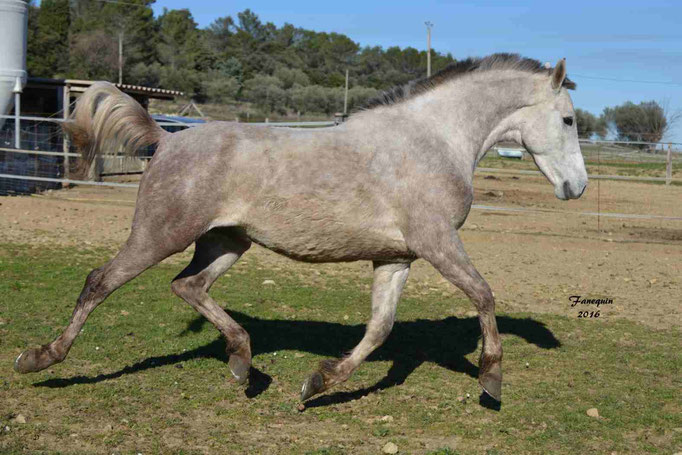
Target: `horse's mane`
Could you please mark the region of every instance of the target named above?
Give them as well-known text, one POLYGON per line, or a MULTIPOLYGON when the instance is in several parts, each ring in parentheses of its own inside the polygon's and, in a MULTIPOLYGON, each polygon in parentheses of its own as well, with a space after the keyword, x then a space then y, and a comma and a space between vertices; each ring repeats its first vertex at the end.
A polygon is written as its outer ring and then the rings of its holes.
MULTIPOLYGON (((515 70, 533 73, 542 73, 551 74, 553 68, 547 68, 537 60, 510 53, 497 53, 481 58, 469 58, 450 64, 430 77, 426 77, 411 81, 406 84, 394 87, 371 99, 361 109, 370 109, 374 107, 394 104, 425 92, 447 81, 458 78, 468 73, 495 70, 515 70)), ((562 86, 572 90, 576 88, 576 83, 565 77, 562 86)))

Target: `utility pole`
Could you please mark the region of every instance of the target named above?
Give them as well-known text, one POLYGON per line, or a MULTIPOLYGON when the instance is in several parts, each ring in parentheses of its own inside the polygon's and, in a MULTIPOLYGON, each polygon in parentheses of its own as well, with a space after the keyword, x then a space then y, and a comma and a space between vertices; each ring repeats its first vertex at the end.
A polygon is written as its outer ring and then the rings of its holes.
POLYGON ((118 37, 118 49, 119 53, 118 58, 118 83, 122 85, 123 79, 122 80, 123 74, 123 31, 120 31, 118 37))
POLYGON ((348 100, 349 80, 349 71, 350 70, 346 69, 345 76, 345 82, 344 103, 344 108, 343 112, 344 116, 347 115, 347 104, 348 100))
POLYGON ((427 28, 427 77, 431 77, 431 29, 433 25, 430 21, 426 21, 425 24, 427 28))

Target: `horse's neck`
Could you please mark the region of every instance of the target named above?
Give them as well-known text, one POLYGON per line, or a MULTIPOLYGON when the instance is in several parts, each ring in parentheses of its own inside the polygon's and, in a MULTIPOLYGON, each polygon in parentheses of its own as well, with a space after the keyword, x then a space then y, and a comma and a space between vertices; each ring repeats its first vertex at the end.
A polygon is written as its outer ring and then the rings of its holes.
POLYGON ((480 78, 470 77, 445 83, 429 92, 406 102, 402 108, 409 112, 416 112, 422 120, 429 133, 439 136, 450 148, 449 152, 456 160, 464 165, 470 165, 472 172, 478 161, 489 148, 497 142, 508 137, 509 132, 505 127, 505 120, 522 107, 531 103, 533 81, 524 76, 512 79, 483 73, 480 78))

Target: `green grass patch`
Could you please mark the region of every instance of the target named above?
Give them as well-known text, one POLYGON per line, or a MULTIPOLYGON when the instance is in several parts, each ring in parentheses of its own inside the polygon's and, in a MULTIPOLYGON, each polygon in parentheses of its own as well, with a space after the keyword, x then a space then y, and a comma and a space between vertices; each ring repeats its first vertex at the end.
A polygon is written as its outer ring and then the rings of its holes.
POLYGON ((67 323, 88 271, 109 259, 111 251, 36 248, 18 245, 1 245, 0 258, 0 453, 293 453, 332 454, 379 453, 386 442, 397 443, 401 453, 466 454, 674 453, 682 447, 680 331, 654 330, 626 320, 582 320, 566 316, 514 313, 497 315, 505 349, 503 403, 499 412, 480 405, 476 375, 480 342, 477 318, 452 316, 452 306, 470 309, 469 302, 413 289, 405 293, 392 336, 345 384, 310 402, 304 412, 297 411, 299 386, 320 359, 341 355, 361 339, 369 312, 370 266, 365 278, 313 274, 295 265, 275 271, 248 255, 215 284, 211 293, 251 335, 255 369, 253 384, 246 390, 230 382, 223 342, 217 331, 170 291, 169 282, 182 269, 182 265, 159 265, 118 290, 90 318, 64 363, 32 375, 18 375, 11 370, 13 359, 26 347, 51 341, 67 323), (586 409, 597 407, 601 418, 587 417, 586 409), (265 279, 275 280, 275 285, 261 285, 265 279), (20 413, 27 423, 15 422, 20 413))

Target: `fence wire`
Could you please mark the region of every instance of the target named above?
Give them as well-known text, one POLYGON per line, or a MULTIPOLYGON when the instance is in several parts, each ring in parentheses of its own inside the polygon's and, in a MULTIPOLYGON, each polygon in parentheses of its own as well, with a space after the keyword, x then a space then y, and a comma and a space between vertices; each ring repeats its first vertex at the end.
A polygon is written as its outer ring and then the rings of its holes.
MULTIPOLYGON (((64 134, 61 126, 62 118, 50 118, 22 117, 20 125, 20 149, 15 148, 14 118, 3 116, 5 122, 0 131, 0 195, 19 195, 59 189, 65 184, 125 186, 136 186, 131 183, 90 181, 80 165, 79 156, 73 148, 68 149, 69 168, 64 170, 64 134)), ((581 147, 590 178, 594 179, 627 180, 643 181, 660 184, 666 181, 668 149, 671 145, 667 143, 638 143, 618 141, 599 141, 581 140, 581 147)), ((512 160, 498 156, 493 149, 479 164, 477 172, 528 175, 541 175, 525 151, 525 160, 512 160)), ((101 175, 139 174, 156 149, 152 146, 144 149, 137 155, 144 160, 121 157, 107 156, 107 168, 97 171, 101 175)), ((667 179, 674 185, 682 184, 682 152, 676 147, 671 154, 672 175, 667 179)), ((197 125, 159 121, 163 129, 173 132, 197 125)), ((650 215, 676 220, 680 217, 665 215, 650 215)), ((316 122, 314 126, 330 126, 331 122, 316 122)), ((273 126, 296 126, 297 123, 271 124, 273 126)))

